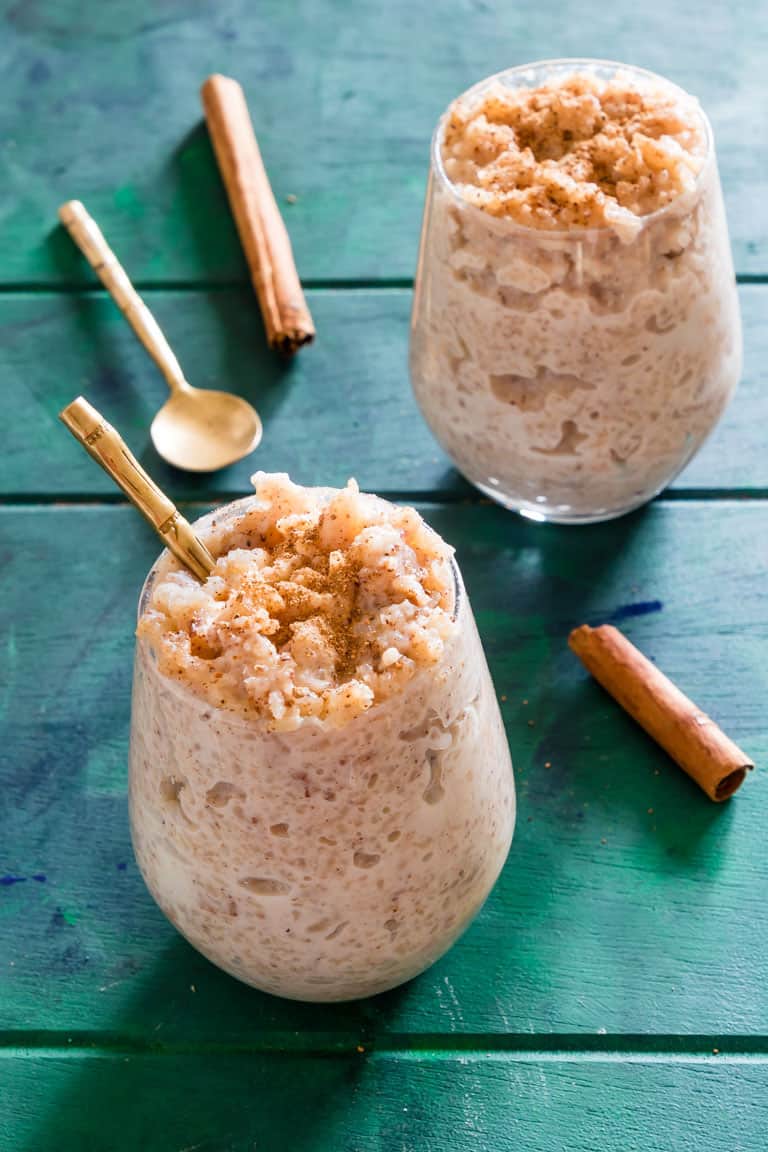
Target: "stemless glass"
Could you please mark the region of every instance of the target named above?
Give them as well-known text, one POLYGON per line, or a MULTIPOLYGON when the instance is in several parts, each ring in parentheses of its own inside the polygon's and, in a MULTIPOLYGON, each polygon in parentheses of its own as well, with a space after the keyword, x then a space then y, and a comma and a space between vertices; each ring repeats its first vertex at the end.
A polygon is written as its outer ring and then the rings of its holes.
MULTIPOLYGON (((509 751, 490 674, 458 568, 454 564, 456 629, 437 665, 420 670, 402 691, 335 730, 313 720, 292 732, 270 733, 261 723, 217 708, 159 671, 151 643, 139 637, 135 660, 130 751, 130 820, 136 858, 150 892, 171 922, 205 956, 232 975, 265 991, 293 999, 331 1001, 368 996, 396 986, 421 972, 445 952, 481 908, 506 859, 514 827, 515 795, 509 751)), ((163 556, 150 572, 140 599, 140 616, 148 602, 163 556)), ((251 497, 216 511, 217 522, 244 511, 251 497)), ((204 517, 195 527, 204 539, 212 517, 204 517)))
POLYGON ((490 85, 535 86, 581 71, 609 80, 619 71, 637 86, 660 85, 692 108, 707 139, 707 153, 693 187, 643 219, 632 240, 607 227, 549 231, 493 216, 463 199, 446 174, 441 155, 447 112, 434 135, 412 317, 410 367, 415 396, 434 435, 468 479, 491 498, 538 521, 587 522, 620 516, 655 496, 688 463, 717 422, 740 376, 741 336, 738 301, 711 128, 695 101, 668 81, 636 68, 595 60, 543 61, 501 73, 471 88, 463 99, 479 102, 490 85))

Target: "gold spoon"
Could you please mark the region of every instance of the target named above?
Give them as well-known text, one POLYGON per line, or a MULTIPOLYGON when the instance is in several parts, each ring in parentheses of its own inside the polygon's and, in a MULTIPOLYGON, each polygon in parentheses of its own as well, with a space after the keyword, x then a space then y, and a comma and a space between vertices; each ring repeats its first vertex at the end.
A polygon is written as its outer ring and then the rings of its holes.
POLYGON ((76 438, 114 480, 162 538, 165 544, 189 571, 202 581, 212 572, 215 562, 208 550, 172 502, 151 479, 132 454, 118 433, 81 395, 60 412, 60 418, 76 438))
POLYGON ((222 468, 246 456, 259 444, 262 434, 261 420, 253 407, 243 399, 230 393, 193 388, 186 380, 176 358, 153 316, 135 289, 98 227, 81 202, 72 200, 59 207, 59 218, 125 316, 136 334, 162 372, 171 391, 171 396, 155 417, 151 426, 152 439, 158 454, 175 467, 195 472, 208 472, 222 468))

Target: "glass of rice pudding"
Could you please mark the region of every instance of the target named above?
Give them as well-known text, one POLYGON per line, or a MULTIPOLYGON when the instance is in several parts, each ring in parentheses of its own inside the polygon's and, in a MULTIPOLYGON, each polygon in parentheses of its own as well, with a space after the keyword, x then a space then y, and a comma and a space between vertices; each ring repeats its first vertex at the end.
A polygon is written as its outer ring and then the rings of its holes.
POLYGON ((741 374, 741 335, 737 294, 711 129, 696 99, 664 79, 638 69, 592 60, 561 60, 519 67, 485 80, 454 101, 438 124, 434 138, 412 318, 411 375, 417 400, 435 436, 468 479, 490 497, 537 520, 585 522, 616 517, 650 500, 685 466, 715 426, 741 374))
POLYGON ((201 518, 195 528, 217 561, 213 573, 202 585, 165 551, 149 574, 140 602, 133 695, 130 761, 130 807, 133 842, 140 869, 154 898, 179 931, 212 962, 249 984, 283 997, 326 1002, 368 996, 401 984, 433 963, 471 922, 489 893, 507 856, 514 826, 515 798, 510 756, 493 686, 453 552, 416 512, 359 492, 353 481, 343 490, 303 488, 282 475, 255 475, 256 493, 201 518))

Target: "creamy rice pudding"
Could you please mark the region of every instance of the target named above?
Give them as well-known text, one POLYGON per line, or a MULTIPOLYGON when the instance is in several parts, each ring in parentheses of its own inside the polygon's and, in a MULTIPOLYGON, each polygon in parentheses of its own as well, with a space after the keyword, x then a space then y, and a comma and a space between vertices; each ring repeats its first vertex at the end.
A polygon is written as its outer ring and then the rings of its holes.
POLYGON ((352 481, 344 490, 302 488, 281 475, 256 474, 256 494, 198 520, 197 530, 218 562, 202 585, 165 552, 147 579, 138 625, 132 720, 130 796, 132 830, 137 859, 152 894, 177 928, 212 961, 246 982, 279 995, 312 1000, 336 1000, 371 995, 411 978, 443 953, 477 913, 506 859, 514 823, 514 789, 508 748, 484 655, 452 552, 415 512, 360 493, 352 481))
POLYGON ((633 508, 655 494, 687 463, 716 423, 740 375, 741 346, 739 312, 725 217, 709 125, 695 100, 667 81, 635 69, 586 61, 561 61, 529 66, 486 80, 453 103, 436 131, 414 304, 410 369, 417 399, 435 435, 470 480, 500 502, 540 518, 573 521, 608 518, 633 508))

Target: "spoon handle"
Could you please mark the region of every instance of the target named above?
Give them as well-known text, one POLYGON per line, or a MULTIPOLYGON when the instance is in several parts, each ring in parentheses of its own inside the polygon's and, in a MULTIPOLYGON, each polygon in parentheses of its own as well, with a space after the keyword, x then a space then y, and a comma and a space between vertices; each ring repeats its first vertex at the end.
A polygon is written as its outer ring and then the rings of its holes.
POLYGON ((71 237, 88 261, 163 374, 172 392, 189 388, 177 359, 152 314, 131 283, 125 271, 112 251, 99 227, 80 201, 73 200, 65 203, 59 208, 58 215, 71 237))
POLYGON ((215 561, 206 547, 166 494, 155 484, 130 451, 120 435, 81 395, 61 411, 60 419, 89 453, 114 480, 160 536, 168 548, 193 575, 203 582, 213 569, 215 561))

